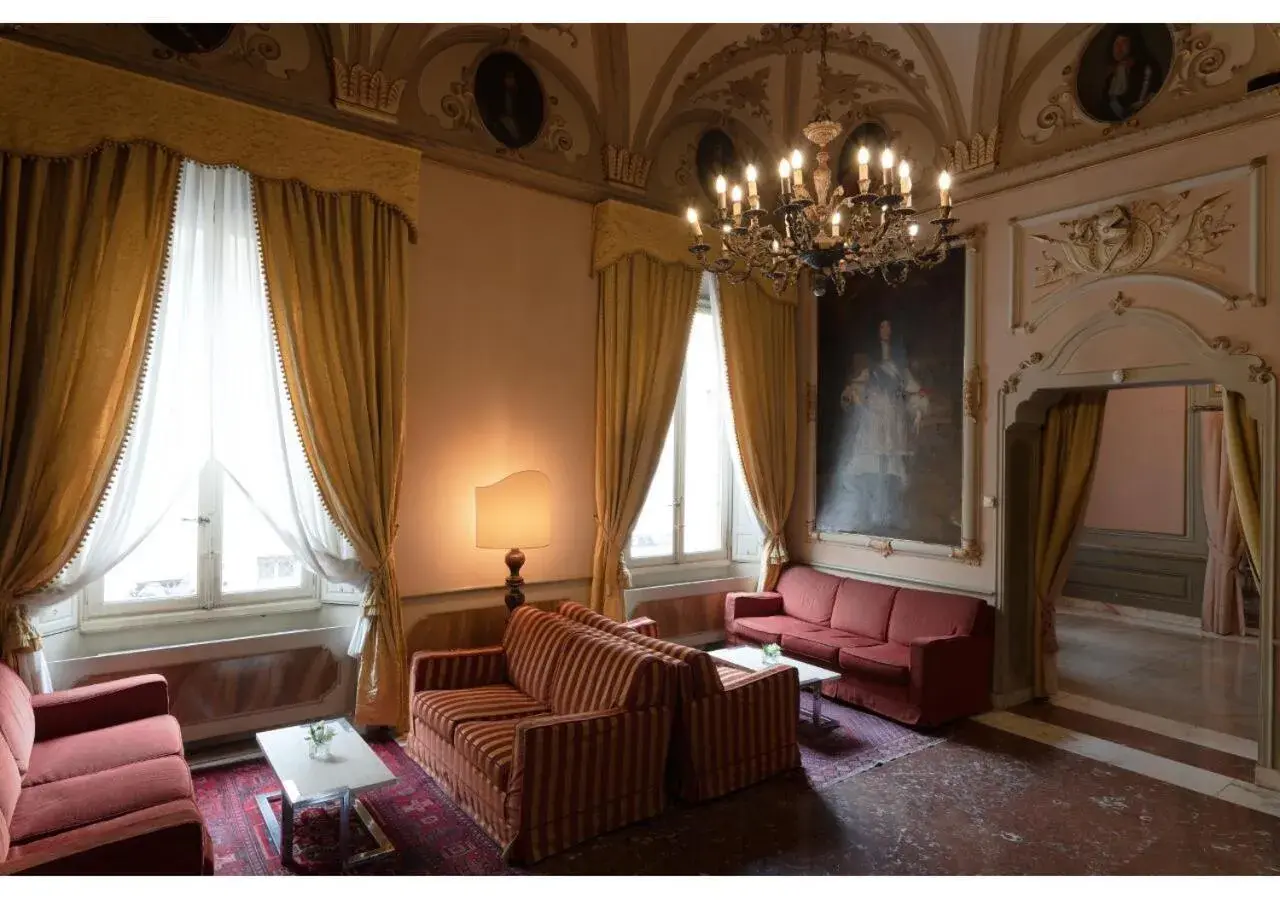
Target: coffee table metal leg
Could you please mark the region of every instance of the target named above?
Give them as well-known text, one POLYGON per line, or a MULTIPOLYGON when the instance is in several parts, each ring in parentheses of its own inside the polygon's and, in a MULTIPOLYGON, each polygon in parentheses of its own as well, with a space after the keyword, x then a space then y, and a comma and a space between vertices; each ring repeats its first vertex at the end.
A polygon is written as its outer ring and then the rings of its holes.
POLYGON ((350 824, 353 796, 351 790, 345 790, 342 795, 340 803, 339 838, 339 857, 342 862, 342 867, 345 872, 348 868, 350 863, 350 824))
POLYGON ((822 716, 821 712, 822 696, 820 684, 812 687, 812 705, 811 709, 812 715, 812 722, 814 726, 820 726, 822 723, 822 716))
POLYGON ((286 792, 281 791, 281 811, 280 856, 283 865, 293 865, 294 817, 293 806, 286 792))

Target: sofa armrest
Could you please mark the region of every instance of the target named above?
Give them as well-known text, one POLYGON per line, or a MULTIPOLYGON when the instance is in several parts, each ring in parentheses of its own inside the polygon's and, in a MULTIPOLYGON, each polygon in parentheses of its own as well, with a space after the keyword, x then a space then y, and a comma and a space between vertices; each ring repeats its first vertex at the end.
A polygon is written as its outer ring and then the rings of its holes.
POLYGON ((797 671, 793 666, 775 665, 738 680, 720 692, 713 693, 694 704, 689 704, 691 717, 701 718, 700 724, 691 720, 687 724, 705 735, 713 733, 730 748, 764 747, 759 741, 761 729, 772 729, 776 732, 767 736, 768 746, 796 742, 796 726, 799 716, 799 688, 797 671))
POLYGON ((935 724, 945 720, 982 711, 989 706, 993 656, 993 642, 989 637, 970 635, 913 638, 910 647, 911 695, 925 712, 923 724, 935 724))
POLYGON ((670 706, 657 706, 639 710, 614 709, 576 714, 529 717, 516 726, 514 755, 509 783, 513 796, 508 799, 509 808, 515 799, 523 832, 547 823, 564 822, 591 810, 604 812, 606 805, 650 793, 656 798, 659 809, 665 800, 664 777, 673 714, 670 706))
POLYGON ((0 875, 14 874, 131 875, 147 874, 166 875, 213 875, 212 845, 200 813, 193 800, 172 801, 115 818, 97 822, 12 847, 7 858, 0 861, 0 875))
POLYGON ((95 730, 136 720, 170 713, 166 678, 156 673, 130 677, 53 692, 33 695, 31 699, 35 722, 35 740, 40 741, 95 730))
POLYGON ((622 623, 623 627, 629 628, 643 636, 654 638, 659 637, 658 623, 650 617, 638 617, 622 623))
POLYGON ((410 667, 410 697, 420 692, 428 690, 451 690, 503 683, 506 675, 505 650, 500 646, 447 651, 418 651, 412 655, 410 667))
POLYGON ((776 592, 733 592, 725 595, 725 620, 726 628, 735 618, 774 615, 783 613, 783 596, 776 592))

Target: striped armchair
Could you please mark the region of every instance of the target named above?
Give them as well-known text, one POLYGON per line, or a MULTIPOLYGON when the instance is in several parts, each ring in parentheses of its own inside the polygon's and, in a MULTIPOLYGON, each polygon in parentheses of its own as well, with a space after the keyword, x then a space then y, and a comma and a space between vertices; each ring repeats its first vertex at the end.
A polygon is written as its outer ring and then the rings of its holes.
POLYGON ((717 665, 713 657, 703 651, 636 632, 630 623, 618 623, 577 603, 565 602, 557 609, 564 617, 600 630, 668 658, 679 667, 676 725, 672 738, 671 772, 677 794, 686 801, 701 801, 721 796, 800 765, 797 733, 799 684, 795 668, 780 665, 755 674, 717 665))
POLYGON ((595 835, 656 815, 666 804, 664 777, 675 699, 670 663, 658 654, 545 611, 520 606, 509 620, 501 646, 474 650, 414 653, 411 664, 410 731, 407 750, 504 849, 504 857, 515 863, 532 863, 595 835))

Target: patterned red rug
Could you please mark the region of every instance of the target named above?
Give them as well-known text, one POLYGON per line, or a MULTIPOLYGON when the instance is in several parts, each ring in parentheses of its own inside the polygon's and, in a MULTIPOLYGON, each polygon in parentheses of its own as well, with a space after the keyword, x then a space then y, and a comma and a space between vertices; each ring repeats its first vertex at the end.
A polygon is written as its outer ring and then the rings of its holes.
MULTIPOLYGON (((839 723, 839 727, 826 731, 818 730, 802 718, 798 732, 803 766, 810 783, 816 789, 826 788, 869 769, 938 744, 946 739, 943 734, 920 732, 870 713, 824 698, 821 712, 839 723)), ((802 717, 807 717, 812 697, 802 696, 801 701, 802 717)))
MULTIPOLYGON (((396 743, 386 740, 371 745, 397 778, 397 783, 362 794, 363 801, 398 851, 394 856, 359 867, 356 871, 363 874, 426 874, 439 875, 508 874, 512 872, 502 861, 499 848, 396 743)), ((279 785, 266 761, 256 761, 202 771, 193 775, 197 800, 214 843, 215 875, 337 874, 338 805, 301 810, 295 823, 294 867, 286 870, 270 840, 255 796, 279 790, 279 785)), ((352 852, 371 849, 375 844, 357 815, 352 817, 352 852)), ((279 801, 273 802, 273 812, 279 816, 279 801)))
MULTIPOLYGON (((397 778, 397 783, 362 794, 367 807, 398 851, 394 856, 361 866, 358 873, 416 875, 518 874, 502 862, 500 849, 395 742, 386 740, 371 745, 397 778)), ((202 771, 193 775, 198 803, 214 843, 216 875, 337 874, 338 805, 301 810, 295 825, 294 866, 290 869, 282 866, 276 848, 272 845, 256 801, 257 794, 279 791, 279 785, 266 761, 255 761, 202 771)), ((945 737, 920 733, 861 710, 826 701, 822 711, 841 725, 825 733, 802 721, 799 732, 803 766, 811 786, 822 789, 868 769, 937 744, 945 737)), ((356 815, 352 817, 352 852, 371 849, 375 843, 356 815)), ((644 826, 651 830, 664 828, 662 816, 644 826)), ((278 818, 279 800, 271 805, 278 818)), ((802 708, 808 709, 808 697, 802 699, 802 708)))

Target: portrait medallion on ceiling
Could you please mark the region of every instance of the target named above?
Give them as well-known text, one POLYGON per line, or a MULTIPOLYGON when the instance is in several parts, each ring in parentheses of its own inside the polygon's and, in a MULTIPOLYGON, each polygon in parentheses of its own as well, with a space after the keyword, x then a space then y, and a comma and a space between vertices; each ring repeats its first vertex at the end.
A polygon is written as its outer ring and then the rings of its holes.
POLYGON ((1098 29, 1086 44, 1077 67, 1075 88, 1081 110, 1096 121, 1104 123, 1119 123, 1129 120, 1151 102, 1163 87, 1171 68, 1174 52, 1173 33, 1168 25, 1158 24, 1107 24, 1098 29))
POLYGON ((506 51, 498 51, 482 59, 476 70, 474 95, 476 108, 487 131, 503 145, 513 150, 527 147, 537 139, 542 130, 546 115, 545 93, 536 73, 519 55, 506 51))

